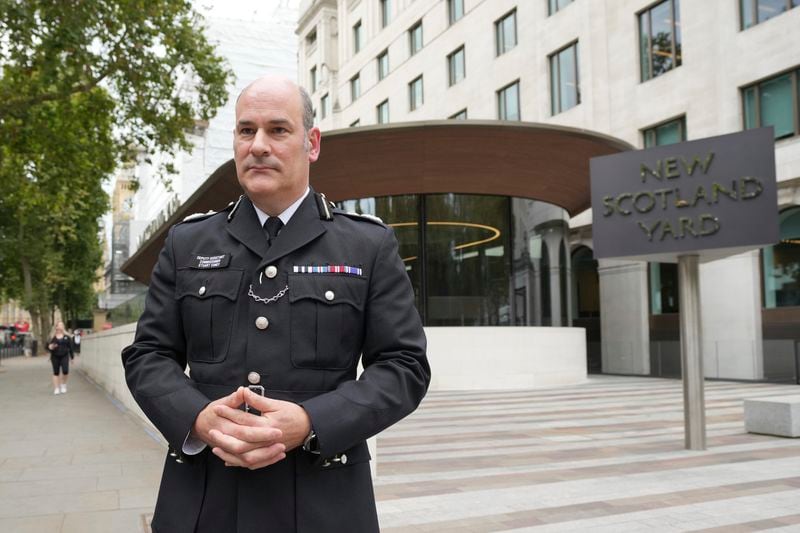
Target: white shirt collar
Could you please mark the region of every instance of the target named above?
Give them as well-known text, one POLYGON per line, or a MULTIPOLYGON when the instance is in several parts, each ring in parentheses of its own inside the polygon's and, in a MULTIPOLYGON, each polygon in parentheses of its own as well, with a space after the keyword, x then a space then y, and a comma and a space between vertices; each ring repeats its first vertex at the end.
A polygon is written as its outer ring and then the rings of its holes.
MULTIPOLYGON (((285 226, 297 210, 302 202, 310 192, 310 187, 307 187, 305 193, 285 210, 281 213, 278 216, 285 226)), ((254 208, 258 217, 260 225, 263 226, 269 216, 261 210, 253 203, 254 208)))

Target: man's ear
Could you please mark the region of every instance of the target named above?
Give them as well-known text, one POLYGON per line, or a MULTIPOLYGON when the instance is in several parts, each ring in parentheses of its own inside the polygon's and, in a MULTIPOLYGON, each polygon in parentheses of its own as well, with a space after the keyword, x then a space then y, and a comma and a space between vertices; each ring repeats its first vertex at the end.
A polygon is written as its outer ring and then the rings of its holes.
POLYGON ((314 127, 307 131, 308 141, 308 154, 309 162, 312 163, 316 161, 319 157, 321 148, 321 133, 318 127, 314 127))

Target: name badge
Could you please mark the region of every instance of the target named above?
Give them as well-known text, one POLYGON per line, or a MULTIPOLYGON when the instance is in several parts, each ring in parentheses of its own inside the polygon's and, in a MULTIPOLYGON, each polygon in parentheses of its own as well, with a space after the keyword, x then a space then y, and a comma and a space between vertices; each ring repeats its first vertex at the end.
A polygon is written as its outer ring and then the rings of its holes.
POLYGON ((192 268, 201 269, 211 269, 224 268, 228 266, 231 258, 230 254, 220 254, 218 255, 196 255, 192 268))

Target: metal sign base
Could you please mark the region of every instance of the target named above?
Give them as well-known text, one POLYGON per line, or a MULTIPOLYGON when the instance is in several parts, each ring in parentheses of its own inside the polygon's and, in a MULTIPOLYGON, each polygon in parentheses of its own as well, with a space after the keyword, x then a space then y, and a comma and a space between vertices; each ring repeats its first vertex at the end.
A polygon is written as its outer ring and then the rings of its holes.
POLYGON ((699 255, 679 255, 678 260, 681 354, 684 407, 685 439, 685 448, 689 450, 706 450, 706 427, 705 418, 703 361, 701 351, 701 331, 699 277, 699 255))

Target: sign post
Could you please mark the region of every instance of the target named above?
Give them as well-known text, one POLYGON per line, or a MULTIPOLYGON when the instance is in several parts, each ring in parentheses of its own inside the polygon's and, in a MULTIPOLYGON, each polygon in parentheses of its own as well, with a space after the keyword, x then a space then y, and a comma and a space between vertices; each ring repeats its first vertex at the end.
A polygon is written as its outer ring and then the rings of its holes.
POLYGON ((705 450, 706 444, 699 269, 700 264, 740 253, 777 242, 779 234, 773 128, 761 128, 732 134, 591 159, 594 257, 678 263, 680 327, 686 450, 705 450))
POLYGON ((687 254, 678 256, 681 351, 681 358, 683 382, 685 441, 685 448, 691 450, 706 450, 706 434, 704 396, 704 384, 703 361, 701 351, 701 329, 699 287, 699 256, 695 254, 687 254))

